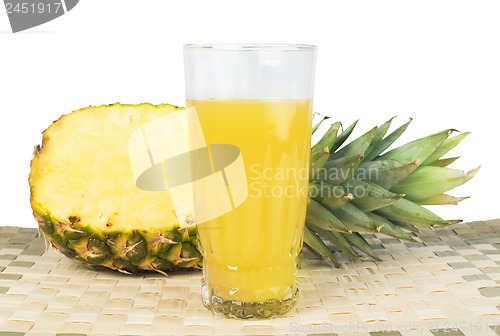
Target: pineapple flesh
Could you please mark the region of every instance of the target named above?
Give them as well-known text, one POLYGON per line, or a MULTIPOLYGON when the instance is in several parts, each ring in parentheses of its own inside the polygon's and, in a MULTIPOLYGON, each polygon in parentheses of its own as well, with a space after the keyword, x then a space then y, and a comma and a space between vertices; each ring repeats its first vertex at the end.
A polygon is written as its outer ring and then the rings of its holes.
POLYGON ((40 228, 46 239, 54 248, 70 258, 89 266, 103 266, 125 272, 135 272, 143 270, 152 270, 163 272, 180 268, 200 267, 201 256, 197 249, 196 228, 176 217, 171 197, 168 191, 160 192, 143 191, 136 187, 129 162, 128 143, 130 134, 144 124, 178 109, 171 105, 154 106, 149 104, 131 105, 115 105, 84 108, 62 117, 48 128, 43 134, 43 142, 32 161, 29 182, 31 190, 31 205, 40 228))

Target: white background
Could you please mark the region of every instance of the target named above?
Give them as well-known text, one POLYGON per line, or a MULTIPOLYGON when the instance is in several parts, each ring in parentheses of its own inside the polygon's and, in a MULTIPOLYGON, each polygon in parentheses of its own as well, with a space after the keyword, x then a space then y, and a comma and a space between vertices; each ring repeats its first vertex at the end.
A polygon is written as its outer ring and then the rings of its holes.
POLYGON ((315 109, 347 124, 362 117, 357 135, 395 115, 399 115, 395 122, 400 125, 412 117, 414 121, 399 143, 447 128, 473 132, 450 156, 463 155, 452 167, 468 170, 482 164, 482 169, 472 181, 452 193, 456 195, 472 195, 471 199, 456 206, 441 207, 437 212, 448 219, 461 218, 470 221, 500 217, 498 197, 498 166, 500 91, 500 1, 494 1, 260 1, 176 1, 82 0, 72 11, 56 20, 22 33, 11 34, 6 13, 0 13, 0 64, 1 162, 0 225, 36 227, 29 205, 29 187, 27 181, 33 146, 41 141, 41 132, 61 115, 86 106, 113 103, 170 103, 184 106, 182 45, 188 43, 241 42, 306 43, 319 45, 315 101, 315 109))

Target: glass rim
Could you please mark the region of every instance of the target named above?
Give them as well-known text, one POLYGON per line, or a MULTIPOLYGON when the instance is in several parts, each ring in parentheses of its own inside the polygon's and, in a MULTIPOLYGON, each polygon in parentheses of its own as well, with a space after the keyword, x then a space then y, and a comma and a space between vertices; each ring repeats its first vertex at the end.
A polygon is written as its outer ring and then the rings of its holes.
POLYGON ((295 44, 273 43, 245 43, 241 44, 237 43, 216 43, 214 44, 187 44, 183 46, 183 50, 200 50, 207 51, 211 50, 218 51, 276 51, 297 52, 312 51, 317 49, 317 46, 309 44, 295 44))

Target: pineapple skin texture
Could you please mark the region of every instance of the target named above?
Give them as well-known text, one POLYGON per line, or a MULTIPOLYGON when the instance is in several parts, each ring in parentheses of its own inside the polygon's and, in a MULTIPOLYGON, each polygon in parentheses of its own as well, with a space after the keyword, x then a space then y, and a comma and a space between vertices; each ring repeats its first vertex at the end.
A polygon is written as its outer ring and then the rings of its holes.
POLYGON ((105 267, 129 274, 144 271, 156 271, 163 274, 169 271, 173 271, 184 268, 202 268, 202 258, 197 248, 198 244, 197 235, 195 226, 184 228, 176 226, 170 229, 140 230, 115 230, 106 232, 96 228, 89 224, 84 226, 75 222, 59 220, 35 201, 31 201, 33 212, 46 241, 54 249, 69 258, 91 268, 98 266, 105 267))
MULTIPOLYGON (((72 208, 85 210, 72 210, 66 203, 73 205, 78 198, 64 195, 72 181, 68 177, 73 177, 71 169, 77 170, 69 160, 66 165, 52 162, 45 157, 46 161, 39 162, 45 156, 52 155, 49 149, 54 141, 58 141, 58 147, 63 139, 52 140, 51 134, 69 124, 67 120, 75 119, 84 114, 95 113, 110 117, 113 122, 124 115, 130 119, 130 124, 144 118, 141 122, 147 122, 149 114, 153 117, 179 109, 171 105, 154 105, 148 104, 126 105, 118 104, 85 108, 62 117, 51 125, 43 134, 42 146, 35 149, 35 156, 31 162, 31 170, 29 179, 31 208, 47 244, 71 259, 90 267, 105 267, 125 273, 135 273, 143 271, 155 271, 163 273, 184 268, 200 268, 202 264, 202 257, 198 250, 196 226, 181 227, 176 220, 169 196, 161 195, 155 193, 141 194, 131 186, 126 190, 114 190, 117 201, 106 208, 99 208, 99 204, 109 202, 109 192, 93 195, 88 189, 86 195, 88 201, 99 197, 103 198, 90 203, 75 204, 72 208), (142 221, 127 215, 133 211, 133 206, 141 206, 140 201, 152 208, 162 206, 171 215, 142 221), (97 212, 105 213, 110 208, 113 212, 113 219, 100 220, 101 216, 97 217, 97 212), (125 201, 125 210, 116 205, 122 205, 122 198, 128 197, 132 199, 125 201), (55 180, 55 187, 47 187, 47 181, 55 180), (56 171, 52 174, 47 174, 52 170, 56 171), (44 201, 51 205, 45 206, 44 201), (132 209, 128 210, 127 203, 132 209)), ((70 146, 72 140, 68 139, 68 143, 61 146, 63 150, 70 146)), ((73 125, 76 135, 79 131, 78 126, 73 125)), ((128 138, 129 134, 124 131, 123 138, 128 138)), ((88 171, 97 166, 89 164, 88 171)), ((161 212, 148 211, 145 215, 161 212)), ((84 173, 81 179, 89 178, 84 173)), ((89 180, 89 184, 100 182, 89 180)), ((74 139, 80 144, 82 139, 74 139)), ((90 153, 96 148, 90 148, 90 153)))

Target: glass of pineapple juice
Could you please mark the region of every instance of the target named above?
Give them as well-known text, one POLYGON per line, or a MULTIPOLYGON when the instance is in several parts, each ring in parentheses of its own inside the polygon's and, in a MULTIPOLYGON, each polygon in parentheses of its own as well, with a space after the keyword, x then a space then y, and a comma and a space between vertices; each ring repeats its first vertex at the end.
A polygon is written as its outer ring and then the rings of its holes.
MULTIPOLYGON (((184 50, 187 107, 195 106, 206 145, 210 148, 215 144, 228 144, 239 148, 245 171, 233 183, 243 183, 246 190, 244 201, 236 203, 231 197, 231 182, 225 179, 232 209, 222 215, 202 223, 197 223, 199 244, 204 258, 203 275, 201 292, 204 305, 216 314, 239 318, 269 318, 286 313, 297 301, 296 258, 301 248, 307 201, 313 90, 316 53, 316 47, 311 45, 265 44, 261 45, 218 44, 214 45, 185 45, 184 50)), ((203 203, 203 198, 210 197, 210 190, 194 190, 195 206, 203 203)))

